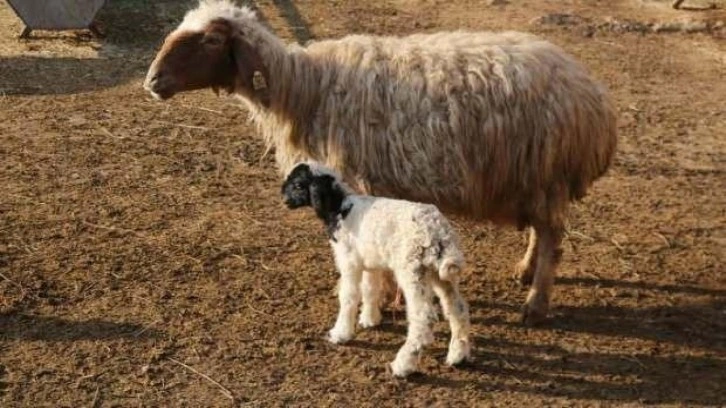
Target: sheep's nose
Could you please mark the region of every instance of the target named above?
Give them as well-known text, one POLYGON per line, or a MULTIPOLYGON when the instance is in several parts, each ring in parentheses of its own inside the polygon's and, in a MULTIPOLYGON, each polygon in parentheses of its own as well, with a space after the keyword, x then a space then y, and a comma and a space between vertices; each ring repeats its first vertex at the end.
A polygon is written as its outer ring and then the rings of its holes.
POLYGON ((153 90, 155 86, 160 80, 162 76, 162 72, 161 71, 157 71, 152 74, 153 75, 147 76, 147 77, 144 83, 144 88, 147 90, 153 90))

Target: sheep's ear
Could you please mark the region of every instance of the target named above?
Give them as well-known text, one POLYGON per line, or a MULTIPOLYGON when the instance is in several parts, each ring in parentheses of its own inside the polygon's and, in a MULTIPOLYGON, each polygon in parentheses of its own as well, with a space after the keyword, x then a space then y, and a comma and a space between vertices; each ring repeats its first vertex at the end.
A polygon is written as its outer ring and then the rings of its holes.
POLYGON ((236 33, 233 38, 232 48, 237 74, 235 85, 237 91, 261 103, 263 106, 268 107, 270 102, 267 87, 269 79, 268 71, 257 49, 253 46, 243 37, 241 33, 236 33))

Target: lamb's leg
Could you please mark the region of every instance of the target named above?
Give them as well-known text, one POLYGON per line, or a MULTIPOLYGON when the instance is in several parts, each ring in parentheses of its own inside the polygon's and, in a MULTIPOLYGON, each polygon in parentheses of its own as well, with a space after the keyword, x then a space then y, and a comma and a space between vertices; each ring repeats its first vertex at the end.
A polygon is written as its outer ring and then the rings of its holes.
POLYGON ((418 361, 423 348, 433 342, 433 332, 431 326, 432 322, 436 320, 436 311, 433 304, 433 294, 431 280, 426 275, 426 270, 420 267, 396 271, 397 280, 403 292, 406 304, 406 312, 408 324, 408 331, 405 343, 399 350, 395 359, 391 364, 393 376, 404 377, 418 370, 418 361))
POLYGON ((537 226, 537 231, 538 241, 536 247, 536 269, 532 285, 523 308, 523 323, 530 325, 535 324, 545 319, 548 313, 551 293, 555 278, 556 269, 561 258, 562 252, 560 247, 565 227, 561 224, 555 224, 553 225, 547 225, 537 226))
POLYGON ((360 286, 362 275, 362 269, 351 263, 339 262, 338 268, 341 276, 339 284, 338 293, 340 307, 336 322, 333 328, 328 332, 328 340, 333 343, 337 344, 344 343, 352 339, 354 335, 356 316, 361 297, 360 286))
POLYGON ((523 286, 532 284, 537 265, 537 261, 538 257, 535 255, 537 251, 537 233, 534 227, 530 227, 528 248, 523 258, 515 266, 515 279, 518 279, 523 286))
POLYGON ((381 309, 381 301, 383 288, 382 275, 379 271, 371 271, 367 270, 363 272, 361 285, 362 297, 362 306, 359 321, 359 325, 364 328, 374 327, 380 324, 382 318, 381 309))
POLYGON ((444 315, 449 322, 451 331, 451 339, 448 353, 446 359, 446 363, 453 366, 471 360, 470 320, 468 304, 461 295, 459 289, 458 278, 451 281, 434 280, 434 291, 439 298, 441 303, 444 315))

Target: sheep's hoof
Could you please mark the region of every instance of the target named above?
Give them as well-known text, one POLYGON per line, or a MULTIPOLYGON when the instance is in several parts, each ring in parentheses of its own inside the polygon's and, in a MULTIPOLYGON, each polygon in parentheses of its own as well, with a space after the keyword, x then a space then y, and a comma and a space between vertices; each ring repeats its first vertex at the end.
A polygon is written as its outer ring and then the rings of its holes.
POLYGON ((334 344, 344 344, 350 341, 354 337, 354 333, 350 332, 340 331, 342 330, 331 329, 328 333, 326 337, 327 341, 334 344))
POLYGON ((522 286, 529 286, 532 284, 534 276, 534 269, 529 262, 521 261, 515 264, 514 271, 514 278, 518 280, 522 286))
POLYGON ((527 326, 535 326, 545 321, 547 317, 549 308, 548 301, 543 300, 536 296, 532 297, 524 304, 522 314, 522 323, 527 326))
POLYGON ((464 339, 460 339, 451 342, 448 353, 446 359, 446 364, 450 366, 455 366, 460 365, 464 363, 473 361, 473 357, 471 355, 471 344, 468 340, 464 339))

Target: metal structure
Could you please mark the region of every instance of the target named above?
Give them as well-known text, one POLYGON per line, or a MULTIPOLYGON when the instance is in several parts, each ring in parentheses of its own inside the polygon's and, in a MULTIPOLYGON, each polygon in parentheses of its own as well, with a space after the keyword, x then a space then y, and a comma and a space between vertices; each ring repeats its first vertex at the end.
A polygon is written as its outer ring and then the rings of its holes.
POLYGON ((20 37, 24 38, 30 35, 31 31, 35 29, 52 30, 84 29, 88 29, 97 35, 102 35, 94 23, 94 18, 101 7, 105 4, 106 0, 6 0, 25 25, 20 37))

